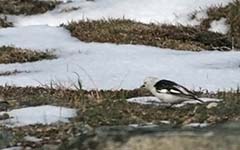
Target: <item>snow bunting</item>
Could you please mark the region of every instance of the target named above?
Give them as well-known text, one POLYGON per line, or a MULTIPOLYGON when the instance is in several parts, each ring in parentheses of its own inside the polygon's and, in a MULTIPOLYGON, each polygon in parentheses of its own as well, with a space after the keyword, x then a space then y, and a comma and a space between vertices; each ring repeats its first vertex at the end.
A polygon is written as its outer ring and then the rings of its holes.
POLYGON ((162 101, 162 102, 172 104, 177 104, 186 101, 197 101, 200 103, 204 102, 198 98, 195 94, 183 86, 171 81, 167 80, 159 80, 158 78, 154 77, 147 77, 144 81, 144 85, 141 87, 144 87, 149 90, 152 94, 162 101))

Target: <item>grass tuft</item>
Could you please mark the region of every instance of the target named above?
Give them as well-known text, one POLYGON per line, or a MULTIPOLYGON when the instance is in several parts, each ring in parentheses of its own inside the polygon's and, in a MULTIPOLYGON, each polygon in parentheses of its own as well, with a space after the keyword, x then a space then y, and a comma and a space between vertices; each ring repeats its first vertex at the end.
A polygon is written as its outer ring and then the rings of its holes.
POLYGON ((216 20, 220 20, 222 18, 226 18, 227 22, 230 26, 230 30, 227 35, 229 40, 232 41, 233 47, 240 48, 240 0, 232 0, 234 1, 225 6, 219 5, 213 6, 209 8, 208 8, 207 12, 208 18, 205 19, 201 22, 200 27, 200 28, 204 30, 208 30, 210 26, 212 21, 216 20))
POLYGON ((14 71, 10 71, 0 72, 0 76, 7 76, 14 75, 22 73, 30 73, 30 71, 26 71, 12 70, 14 71))
POLYGON ((8 46, 3 46, 1 47, 0 48, 0 64, 18 63, 32 62, 47 59, 53 59, 57 57, 50 52, 39 52, 26 49, 17 48, 8 46))
POLYGON ((97 98, 91 94, 96 92, 94 91, 59 89, 36 87, 24 87, 0 86, 0 96, 11 104, 10 109, 15 108, 47 104, 77 108, 80 112, 75 121, 78 121, 86 123, 94 127, 105 125, 125 125, 139 123, 146 123, 150 122, 158 124, 161 124, 160 120, 169 120, 173 125, 180 126, 189 123, 199 122, 201 123, 206 122, 210 124, 214 124, 231 120, 240 120, 240 95, 238 90, 236 91, 225 92, 225 91, 214 93, 203 93, 199 92, 199 97, 208 97, 224 99, 217 105, 219 106, 209 109, 205 107, 209 104, 197 105, 187 105, 181 108, 166 108, 159 106, 141 105, 139 104, 129 103, 125 100, 128 98, 143 96, 150 96, 149 92, 142 89, 128 90, 120 90, 116 91, 108 90, 102 90, 98 91, 102 99, 100 102, 92 98, 97 98))
POLYGON ((29 0, 1 0, 0 3, 0 14, 20 15, 22 14, 27 15, 31 15, 35 14, 44 13, 55 8, 61 2, 57 1, 47 1, 29 0))
POLYGON ((12 23, 7 21, 7 17, 2 17, 4 18, 0 17, 0 28, 13 27, 13 24, 12 23))
POLYGON ((154 24, 147 24, 136 22, 132 20, 118 19, 110 19, 106 20, 102 19, 103 20, 94 21, 86 20, 75 22, 71 22, 67 25, 64 26, 71 32, 72 36, 77 37, 79 40, 87 42, 107 42, 121 44, 138 44, 154 46, 164 48, 169 48, 182 50, 186 50, 199 51, 204 49, 211 50, 215 50, 222 47, 227 47, 227 49, 231 47, 231 41, 228 40, 227 36, 221 34, 208 31, 193 27, 187 27, 180 25, 177 26, 165 24, 160 25, 154 24))
MULTIPOLYGON (((25 127, 11 128, 7 129, 19 137, 15 142, 25 144, 22 140, 25 135, 34 135, 40 138, 42 138, 45 144, 56 143, 54 143, 60 139, 64 141, 71 136, 79 135, 82 131, 77 130, 81 123, 90 127, 98 127, 107 125, 111 126, 115 125, 144 124, 148 123, 161 124, 161 120, 166 120, 170 121, 172 127, 181 127, 187 124, 198 122, 202 123, 215 124, 227 121, 235 121, 240 120, 240 97, 239 90, 236 91, 211 93, 205 93, 199 92, 199 96, 218 98, 224 99, 224 101, 220 102, 217 107, 209 109, 205 107, 209 104, 197 105, 187 105, 181 108, 162 108, 161 106, 143 105, 126 102, 127 98, 150 95, 150 93, 142 89, 128 90, 122 90, 114 91, 110 90, 104 91, 102 90, 98 92, 103 100, 100 103, 93 99, 92 95, 93 91, 80 90, 60 89, 37 87, 24 87, 4 86, 0 86, 0 95, 1 99, 9 103, 8 110, 30 106, 45 105, 49 104, 50 105, 63 106, 75 108, 78 110, 78 116, 71 121, 73 122, 66 124, 54 125, 34 125, 25 127)), ((42 146, 40 142, 37 146, 38 147, 42 146)))

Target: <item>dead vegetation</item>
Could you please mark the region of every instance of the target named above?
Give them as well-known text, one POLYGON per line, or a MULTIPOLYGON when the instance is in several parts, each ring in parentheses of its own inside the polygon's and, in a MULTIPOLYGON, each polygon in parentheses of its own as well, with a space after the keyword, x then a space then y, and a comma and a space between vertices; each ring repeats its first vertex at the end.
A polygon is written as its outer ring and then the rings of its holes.
POLYGON ((199 93, 199 95, 224 99, 224 101, 219 103, 218 107, 215 107, 211 109, 206 109, 206 105, 188 105, 181 108, 164 108, 163 106, 139 105, 141 104, 127 103, 126 98, 151 95, 149 92, 141 89, 131 90, 107 91, 98 91, 98 92, 102 101, 96 100, 96 91, 73 90, 65 89, 58 89, 34 87, 16 87, 6 86, 4 87, 0 87, 0 96, 11 104, 8 109, 30 106, 44 105, 47 104, 64 106, 76 108, 80 111, 79 115, 76 119, 76 121, 84 122, 91 126, 96 127, 104 125, 125 125, 139 123, 141 124, 151 122, 157 124, 159 124, 161 120, 168 120, 175 126, 179 126, 190 123, 196 122, 213 124, 230 120, 240 120, 240 95, 239 91, 211 93, 213 94, 205 93, 199 93))
POLYGON ((8 22, 6 17, 0 17, 0 28, 13 27, 13 24, 10 22, 8 22))
POLYGON ((8 46, 4 46, 0 47, 0 64, 18 63, 32 62, 47 59, 53 59, 57 57, 51 53, 53 52, 47 52, 49 51, 43 52, 39 52, 26 49, 17 48, 8 46))
MULTIPOLYGON (((160 25, 154 24, 146 24, 138 22, 132 20, 118 19, 112 19, 104 20, 104 19, 96 21, 84 20, 76 22, 71 22, 67 25, 64 26, 70 31, 72 35, 78 38, 79 40, 87 42, 107 42, 121 44, 138 44, 154 46, 164 48, 169 48, 182 50, 186 50, 199 51, 204 49, 211 50, 229 50, 232 48, 240 48, 240 7, 240 0, 235 0, 226 6, 219 5, 208 8, 207 12, 208 18, 204 19, 199 26, 193 27, 178 25, 177 26, 164 24, 160 25), (209 28, 212 21, 216 20, 220 20, 222 18, 226 18, 227 22, 226 23, 230 25, 230 31, 225 35, 218 33, 208 31, 209 28)), ((193 20, 196 16, 193 15, 193 20)))
POLYGON ((171 126, 177 128, 187 124, 196 122, 214 124, 222 122, 240 119, 240 95, 239 90, 230 92, 204 93, 199 92, 198 95, 220 98, 225 100, 217 105, 219 106, 210 109, 206 109, 207 104, 201 105, 188 105, 181 108, 166 108, 159 106, 134 104, 126 101, 127 98, 150 95, 149 92, 141 89, 112 91, 98 91, 98 92, 102 101, 96 100, 96 91, 75 90, 38 87, 24 87, 4 86, 0 86, 0 97, 9 103, 8 110, 12 109, 33 106, 50 104, 51 105, 63 106, 75 108, 79 111, 78 116, 72 120, 70 124, 36 125, 32 125, 25 127, 8 128, 4 129, 13 134, 15 139, 11 146, 16 146, 16 144, 21 146, 35 148, 50 144, 58 145, 78 135, 87 132, 82 130, 86 127, 93 129, 96 127, 106 126, 137 124, 144 124, 148 123, 161 124, 161 120, 169 120, 171 126), (26 142, 23 137, 29 135, 34 136, 42 139, 42 141, 37 143, 26 142), (86 126, 83 129, 82 125, 86 126))
MULTIPOLYGON (((204 30, 208 30, 212 22, 212 21, 219 20, 222 18, 226 18, 226 23, 230 25, 230 30, 227 34, 229 40, 233 42, 233 46, 237 47, 235 48, 240 48, 240 8, 240 0, 234 0, 234 1, 225 6, 219 5, 208 8, 207 13, 208 17, 207 18, 202 20, 200 26, 200 28, 204 30)), ((193 18, 195 18, 194 15, 193 18)))
POLYGON ((15 75, 21 73, 30 73, 30 71, 26 71, 12 70, 14 71, 10 71, 0 72, 0 76, 6 76, 15 75))
POLYGON ((188 50, 199 51, 205 49, 212 50, 221 49, 223 46, 227 49, 231 47, 231 43, 225 35, 220 34, 207 31, 192 27, 187 27, 180 25, 178 26, 162 24, 164 25, 146 24, 130 20, 120 19, 110 19, 108 20, 103 20, 93 21, 87 20, 76 22, 72 22, 65 26, 71 33, 75 37, 82 41, 91 42, 108 42, 120 44, 138 44, 154 46, 164 48, 168 48, 184 50, 188 50))
POLYGON ((31 15, 36 14, 43 13, 50 10, 54 9, 60 2, 58 1, 48 1, 30 0, 1 0, 0 3, 0 14, 20 15, 22 14, 25 15, 31 15))

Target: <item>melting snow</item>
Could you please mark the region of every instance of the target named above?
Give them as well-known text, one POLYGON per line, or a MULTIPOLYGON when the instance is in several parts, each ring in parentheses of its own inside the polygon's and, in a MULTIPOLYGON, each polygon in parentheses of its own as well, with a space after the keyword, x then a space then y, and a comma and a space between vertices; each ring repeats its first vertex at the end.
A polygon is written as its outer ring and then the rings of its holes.
MULTIPOLYGON (((153 105, 160 106, 160 105, 164 106, 168 106, 168 104, 160 102, 162 101, 157 98, 152 96, 147 96, 145 97, 136 97, 127 99, 128 102, 132 103, 136 103, 146 105, 153 105)), ((200 102, 196 101, 185 101, 185 102, 178 104, 172 106, 175 107, 181 107, 187 104, 196 104, 200 102)), ((209 98, 198 98, 205 102, 218 102, 222 101, 221 99, 209 98)))
POLYGON ((199 88, 208 89, 209 91, 226 90, 237 88, 240 83, 240 52, 234 51, 229 52, 207 51, 199 52, 179 51, 139 45, 121 45, 102 43, 84 43, 71 36, 68 31, 60 27, 38 26, 30 26, 28 27, 6 28, 0 30, 0 45, 14 45, 18 47, 35 49, 39 50, 54 49, 59 58, 54 60, 45 60, 37 62, 20 64, 19 63, 11 64, 0 64, 0 72, 19 70, 20 71, 28 71, 31 73, 23 73, 12 76, 0 76, 0 84, 3 85, 7 84, 21 86, 38 86, 44 84, 48 85, 53 81, 70 88, 76 84, 78 79, 77 72, 85 89, 118 89, 122 88, 127 89, 133 89, 141 86, 143 81, 146 76, 155 76, 175 81, 191 89, 199 90, 199 88))
POLYGON ((23 150, 23 147, 17 146, 16 147, 12 147, 0 149, 3 150, 23 150))
POLYGON ((70 121, 68 119, 77 116, 76 111, 77 110, 63 107, 52 106, 48 105, 44 105, 42 106, 30 107, 18 109, 15 109, 8 112, 1 112, 1 114, 6 113, 10 116, 10 118, 6 120, 1 121, 1 123, 6 125, 9 126, 21 126, 37 124, 49 124, 59 122, 66 122, 70 121))
POLYGON ((32 136, 25 136, 24 139, 26 141, 37 143, 42 141, 42 139, 32 136))
POLYGON ((185 126, 185 127, 189 127, 198 128, 203 128, 208 126, 210 124, 206 123, 191 123, 186 125, 185 126))
POLYGON ((230 26, 229 28, 229 25, 226 24, 226 19, 225 18, 221 18, 221 19, 216 21, 216 20, 211 23, 211 28, 210 26, 209 31, 218 32, 224 34, 226 34, 229 30, 230 26))
MULTIPOLYGON (((205 9, 210 6, 222 4, 223 6, 232 0, 183 0, 185 1, 177 0, 140 0, 142 1, 136 0, 97 0, 93 1, 79 0, 72 0, 72 2, 64 3, 59 6, 55 9, 51 11, 44 14, 37 15, 31 16, 14 16, 10 17, 13 22, 18 26, 39 25, 46 25, 57 26, 62 23, 66 23, 73 20, 88 19, 94 19, 92 20, 107 18, 123 18, 132 19, 143 22, 148 23, 152 22, 163 23, 178 24, 176 23, 186 24, 190 24, 194 23, 190 19, 190 14, 201 8, 201 10, 205 9)), ((65 2, 67 0, 60 0, 65 2)))
POLYGON ((131 2, 128 0, 97 0, 93 1, 79 0, 73 0, 72 2, 64 3, 53 10, 43 14, 28 16, 9 16, 18 27, 0 29, 0 46, 5 45, 13 45, 17 47, 34 49, 41 51, 48 49, 53 50, 57 54, 59 58, 54 60, 45 60, 37 62, 20 64, 0 64, 0 72, 19 70, 18 71, 29 71, 31 73, 22 73, 10 76, 0 76, 0 85, 35 86, 50 84, 52 81, 72 89, 78 80, 78 74, 83 84, 83 88, 88 89, 118 89, 122 88, 127 89, 133 89, 139 87, 146 76, 155 76, 175 81, 192 89, 197 89, 202 88, 210 91, 235 89, 240 85, 240 52, 194 52, 178 51, 147 46, 134 45, 121 45, 102 43, 88 43, 82 42, 75 38, 70 36, 70 33, 62 27, 50 27, 46 25, 56 26, 71 20, 77 20, 85 18, 95 19, 106 18, 120 18, 124 17, 148 23, 154 21, 161 23, 169 22, 173 24, 179 22, 188 24, 189 13, 201 7, 200 11, 197 15, 197 20, 201 20, 201 17, 207 17, 203 10, 208 6, 220 4, 224 5, 232 0, 206 0, 202 1, 190 0, 178 1, 180 0, 160 0, 132 0, 131 2))

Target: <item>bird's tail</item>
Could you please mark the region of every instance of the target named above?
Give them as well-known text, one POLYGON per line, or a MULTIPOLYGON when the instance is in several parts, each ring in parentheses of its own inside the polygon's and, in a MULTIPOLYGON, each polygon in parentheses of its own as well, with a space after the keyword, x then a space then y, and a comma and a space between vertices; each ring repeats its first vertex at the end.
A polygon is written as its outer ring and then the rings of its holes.
POLYGON ((200 99, 197 99, 197 101, 201 102, 199 103, 204 103, 204 101, 200 99))
POLYGON ((197 97, 194 97, 194 101, 195 100, 202 104, 202 103, 206 102, 201 99, 197 97))
POLYGON ((211 102, 219 102, 224 101, 222 99, 212 98, 200 97, 202 98, 198 98, 197 97, 198 101, 204 102, 202 103, 211 102))

